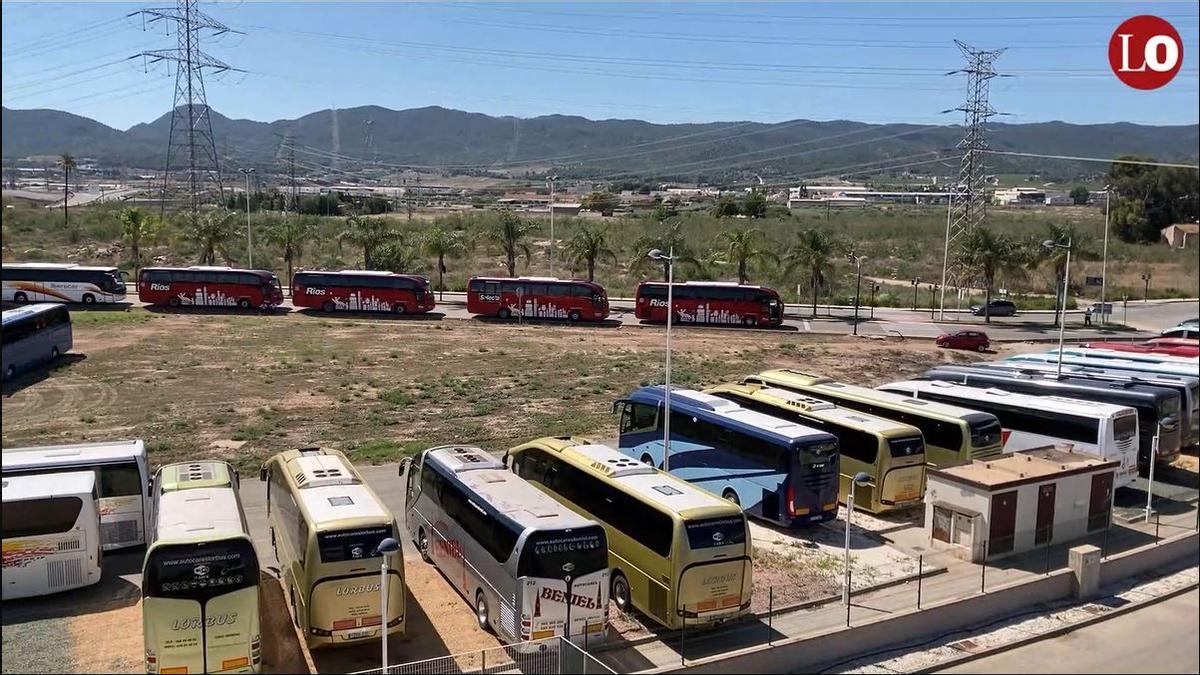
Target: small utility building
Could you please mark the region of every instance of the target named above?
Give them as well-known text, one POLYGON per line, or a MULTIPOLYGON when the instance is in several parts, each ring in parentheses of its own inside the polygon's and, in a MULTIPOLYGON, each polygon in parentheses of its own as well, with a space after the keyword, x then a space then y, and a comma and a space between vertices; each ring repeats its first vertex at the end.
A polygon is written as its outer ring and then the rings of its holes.
POLYGON ((1072 540, 1106 528, 1111 518, 1114 476, 1120 463, 1064 449, 1049 447, 1012 453, 996 460, 981 460, 939 469, 928 468, 925 523, 932 548, 953 551, 962 558, 979 562, 1072 540))

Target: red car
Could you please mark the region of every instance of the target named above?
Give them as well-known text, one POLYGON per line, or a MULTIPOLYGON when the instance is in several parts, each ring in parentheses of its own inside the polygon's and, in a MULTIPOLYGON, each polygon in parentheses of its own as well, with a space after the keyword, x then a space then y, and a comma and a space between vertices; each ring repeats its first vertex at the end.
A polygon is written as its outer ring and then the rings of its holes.
POLYGON ((944 333, 936 338, 936 346, 957 349, 964 349, 982 352, 990 350, 990 341, 986 333, 976 330, 961 330, 953 333, 944 333))

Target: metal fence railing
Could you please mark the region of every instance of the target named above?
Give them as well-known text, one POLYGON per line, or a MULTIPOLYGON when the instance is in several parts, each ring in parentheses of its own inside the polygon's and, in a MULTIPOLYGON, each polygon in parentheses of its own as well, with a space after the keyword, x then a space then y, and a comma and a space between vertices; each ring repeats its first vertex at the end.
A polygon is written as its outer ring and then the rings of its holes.
POLYGON ((389 665, 386 669, 359 670, 359 674, 401 675, 498 674, 518 673, 555 675, 562 674, 607 675, 615 672, 572 642, 559 636, 550 638, 495 647, 405 663, 389 665))

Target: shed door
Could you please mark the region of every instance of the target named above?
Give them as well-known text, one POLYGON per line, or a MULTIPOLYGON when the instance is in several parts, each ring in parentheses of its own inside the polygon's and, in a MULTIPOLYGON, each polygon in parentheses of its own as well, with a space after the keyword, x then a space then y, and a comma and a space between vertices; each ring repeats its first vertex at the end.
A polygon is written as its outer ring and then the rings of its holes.
POLYGON ((989 554, 1000 554, 1012 551, 1014 546, 1014 539, 1016 515, 1017 491, 1011 491, 994 495, 992 499, 988 547, 987 550, 989 554))
POLYGON ((1112 500, 1113 473, 1106 472, 1093 475, 1092 480, 1089 508, 1088 527, 1088 532, 1104 529, 1109 523, 1112 500))
POLYGON ((1035 544, 1042 544, 1052 541, 1055 510, 1056 484, 1050 483, 1039 486, 1038 495, 1038 502, 1036 518, 1035 544))

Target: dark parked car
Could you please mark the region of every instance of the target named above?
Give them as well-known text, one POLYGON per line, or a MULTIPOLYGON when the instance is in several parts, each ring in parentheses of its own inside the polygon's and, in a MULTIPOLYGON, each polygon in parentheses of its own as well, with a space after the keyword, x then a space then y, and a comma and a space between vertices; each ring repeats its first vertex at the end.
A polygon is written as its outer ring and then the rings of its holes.
MULTIPOLYGON (((987 314, 994 317, 1013 316, 1016 314, 1016 308, 1013 302, 1006 300, 993 299, 990 303, 987 314)), ((971 306, 971 313, 977 316, 982 316, 985 314, 984 309, 984 305, 971 306)))
POLYGON ((982 352, 990 350, 990 341, 986 333, 976 330, 961 330, 953 333, 944 333, 936 338, 936 346, 957 349, 964 349, 982 352))

